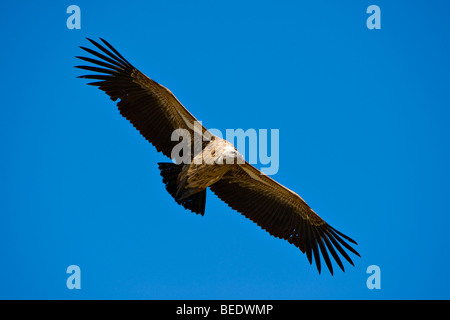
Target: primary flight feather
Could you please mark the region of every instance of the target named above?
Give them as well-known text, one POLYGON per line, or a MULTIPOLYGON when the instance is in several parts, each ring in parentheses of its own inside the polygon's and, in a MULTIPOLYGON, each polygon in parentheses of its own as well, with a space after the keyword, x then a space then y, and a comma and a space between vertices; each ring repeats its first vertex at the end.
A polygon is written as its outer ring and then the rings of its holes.
POLYGON ((159 151, 171 159, 173 148, 180 142, 171 140, 173 132, 178 129, 186 130, 190 135, 190 146, 201 144, 201 150, 192 150, 189 163, 158 163, 167 190, 179 205, 196 213, 203 215, 205 211, 206 189, 208 188, 233 209, 247 217, 274 236, 286 240, 299 248, 305 254, 311 265, 313 258, 320 274, 322 256, 331 274, 333 275, 332 258, 344 272, 341 256, 353 265, 347 250, 358 256, 358 252, 348 243, 357 244, 354 240, 338 231, 329 225, 312 210, 300 196, 261 172, 244 160, 232 144, 212 134, 201 125, 201 142, 194 129, 199 122, 179 101, 169 90, 151 79, 135 68, 115 49, 107 41, 100 39, 102 44, 88 39, 98 50, 80 47, 94 57, 76 57, 93 65, 75 67, 97 73, 78 77, 96 80, 87 84, 96 86, 110 96, 113 101, 120 99, 117 106, 121 114, 159 151))

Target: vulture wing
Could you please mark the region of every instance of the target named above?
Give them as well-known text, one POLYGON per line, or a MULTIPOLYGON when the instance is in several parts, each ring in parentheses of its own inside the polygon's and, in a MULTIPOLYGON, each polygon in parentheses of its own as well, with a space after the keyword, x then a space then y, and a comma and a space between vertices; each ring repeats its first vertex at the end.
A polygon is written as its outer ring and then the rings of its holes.
POLYGON ((284 239, 298 247, 307 257, 311 265, 313 255, 319 274, 321 270, 320 252, 329 270, 333 274, 331 259, 329 253, 344 272, 344 267, 339 256, 338 251, 349 263, 354 264, 345 250, 346 249, 359 256, 359 255, 347 242, 356 243, 356 242, 330 226, 312 210, 300 196, 275 181, 247 163, 240 165, 234 165, 233 169, 220 180, 209 188, 233 209, 239 212, 257 224, 272 235, 279 238, 284 239))
MULTIPOLYGON (((83 47, 79 47, 101 60, 88 57, 76 57, 96 66, 75 66, 82 69, 98 73, 78 77, 97 80, 87 84, 96 86, 110 96, 113 101, 120 99, 117 105, 121 115, 128 119, 141 134, 147 140, 166 156, 171 158, 172 149, 180 141, 171 141, 172 132, 176 129, 187 129, 190 133, 190 145, 194 147, 194 139, 202 138, 200 132, 194 135, 194 122, 198 120, 190 113, 186 109, 168 89, 149 78, 134 67, 116 50, 106 41, 102 39, 103 46, 95 41, 88 39, 99 51, 83 47)), ((198 125, 201 129, 204 137, 208 138, 212 135, 202 126, 198 125)))

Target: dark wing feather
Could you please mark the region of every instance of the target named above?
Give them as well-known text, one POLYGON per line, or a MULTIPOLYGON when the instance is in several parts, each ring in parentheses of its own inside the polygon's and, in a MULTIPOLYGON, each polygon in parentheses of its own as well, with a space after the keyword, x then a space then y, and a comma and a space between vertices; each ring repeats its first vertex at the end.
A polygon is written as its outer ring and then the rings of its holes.
POLYGON ((331 274, 333 274, 332 257, 344 272, 344 267, 338 253, 353 265, 353 261, 343 248, 359 256, 358 252, 346 242, 356 244, 355 241, 339 232, 330 226, 313 211, 300 196, 263 174, 256 168, 247 163, 242 165, 235 165, 232 170, 210 188, 217 196, 232 208, 250 219, 272 235, 279 238, 284 239, 298 247, 307 257, 311 265, 313 256, 317 269, 321 272, 321 263, 320 256, 322 256, 331 274))
MULTIPOLYGON (((92 40, 88 39, 100 52, 84 47, 79 47, 101 60, 88 57, 76 57, 82 60, 94 64, 94 66, 75 66, 79 68, 97 73, 78 77, 80 78, 99 80, 88 84, 96 86, 110 96, 113 101, 120 99, 117 105, 121 115, 128 119, 137 130, 164 155, 171 157, 172 148, 180 141, 171 141, 172 132, 177 129, 185 129, 189 131, 191 139, 191 146, 194 147, 194 139, 201 138, 200 134, 194 134, 194 122, 198 120, 189 113, 173 94, 166 88, 146 76, 134 67, 115 49, 109 43, 102 39, 103 45, 92 40)), ((199 125, 205 138, 210 134, 203 126, 199 125)))

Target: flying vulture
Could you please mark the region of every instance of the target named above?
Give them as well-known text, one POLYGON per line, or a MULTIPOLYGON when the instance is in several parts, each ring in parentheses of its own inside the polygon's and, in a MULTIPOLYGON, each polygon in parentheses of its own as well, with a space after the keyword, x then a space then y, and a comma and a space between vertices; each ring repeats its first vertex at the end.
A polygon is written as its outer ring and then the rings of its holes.
MULTIPOLYGON (((167 190, 177 203, 195 213, 204 215, 207 187, 229 206, 254 222, 273 236, 286 240, 305 253, 311 265, 313 256, 317 268, 320 274, 322 256, 331 274, 333 274, 332 257, 343 271, 345 271, 339 254, 352 265, 354 265, 346 249, 359 257, 359 253, 348 243, 357 244, 354 240, 333 228, 315 213, 299 195, 280 184, 245 161, 232 144, 212 134, 202 126, 203 139, 200 150, 192 152, 190 163, 158 163, 162 178, 167 190), (199 156, 213 161, 195 161, 199 156), (228 161, 216 161, 220 158, 228 161)), ((170 158, 173 148, 180 142, 170 139, 174 130, 183 129, 191 133, 192 145, 195 145, 194 123, 199 122, 168 89, 143 74, 130 63, 114 48, 106 41, 100 38, 101 43, 88 39, 98 50, 80 47, 94 57, 75 57, 93 64, 93 66, 75 66, 96 73, 78 77, 96 80, 87 84, 98 87, 114 101, 120 99, 117 106, 122 116, 129 120, 134 127, 160 152, 170 158)))

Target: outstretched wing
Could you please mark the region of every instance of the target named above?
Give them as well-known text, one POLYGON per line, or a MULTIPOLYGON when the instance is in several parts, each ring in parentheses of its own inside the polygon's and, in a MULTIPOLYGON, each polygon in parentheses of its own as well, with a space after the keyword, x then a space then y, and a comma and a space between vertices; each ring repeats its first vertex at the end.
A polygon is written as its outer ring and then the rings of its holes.
POLYGON ((321 254, 331 274, 334 274, 329 253, 344 272, 344 267, 338 252, 350 263, 354 264, 345 249, 359 256, 357 252, 347 242, 356 243, 356 242, 330 226, 312 210, 300 196, 263 174, 250 164, 246 163, 241 165, 234 165, 233 169, 220 180, 209 188, 233 209, 241 213, 274 236, 286 240, 299 248, 307 257, 311 265, 313 255, 319 274, 321 270, 320 254, 321 254))
POLYGON ((88 57, 75 57, 93 64, 95 66, 75 66, 81 69, 96 72, 96 74, 84 75, 78 78, 93 79, 97 81, 87 84, 96 86, 110 96, 113 101, 120 99, 117 105, 121 115, 128 119, 137 130, 141 133, 143 137, 155 146, 157 150, 170 158, 173 147, 180 141, 171 141, 172 132, 177 129, 186 129, 190 134, 190 146, 194 147, 194 139, 202 136, 206 139, 210 133, 201 124, 196 125, 202 130, 194 135, 194 124, 197 119, 190 113, 186 109, 168 89, 149 78, 134 67, 115 49, 106 41, 102 39, 104 46, 92 40, 88 39, 100 52, 84 47, 79 47, 101 60, 88 57))

